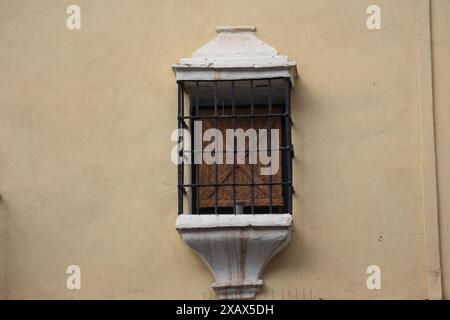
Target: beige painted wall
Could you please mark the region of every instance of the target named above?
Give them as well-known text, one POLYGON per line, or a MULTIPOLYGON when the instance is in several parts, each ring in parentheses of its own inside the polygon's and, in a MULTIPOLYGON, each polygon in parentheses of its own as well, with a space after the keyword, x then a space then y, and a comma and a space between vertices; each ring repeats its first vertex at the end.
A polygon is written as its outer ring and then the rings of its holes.
MULTIPOLYGON (((176 214, 176 169, 170 160, 170 134, 176 126, 176 84, 170 65, 193 51, 215 36, 215 25, 256 25, 261 38, 298 62, 300 76, 293 93, 295 160, 294 234, 291 243, 264 271, 265 287, 259 298, 309 299, 402 298, 427 298, 426 244, 422 198, 421 153, 419 120, 417 19, 415 0, 394 0, 188 1, 66 1, 0 0, 0 192, 3 199, 0 204, 1 230, 0 262, 2 298, 154 298, 209 298, 214 296, 209 286, 213 278, 204 264, 183 243, 174 229, 176 214), (82 12, 82 31, 70 31, 65 28, 66 7, 73 3, 80 5, 82 12), (366 7, 375 2, 382 7, 382 30, 370 31, 366 28, 366 7), (76 263, 82 268, 82 290, 67 291, 65 268, 76 263), (373 263, 382 268, 382 290, 369 291, 366 287, 366 268, 373 263)), ((449 171, 449 82, 449 1, 433 0, 433 46, 440 218, 442 257, 448 260, 450 243, 446 229, 450 224, 449 171)), ((450 294, 450 265, 443 262, 445 293, 450 294)))

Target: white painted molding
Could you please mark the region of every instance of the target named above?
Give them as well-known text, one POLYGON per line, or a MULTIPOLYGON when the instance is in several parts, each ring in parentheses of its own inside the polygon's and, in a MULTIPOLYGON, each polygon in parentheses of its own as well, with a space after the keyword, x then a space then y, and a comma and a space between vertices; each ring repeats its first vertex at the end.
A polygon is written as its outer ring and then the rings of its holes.
POLYGON ((178 80, 229 80, 252 79, 287 77, 291 79, 292 85, 297 75, 297 68, 295 62, 289 60, 287 56, 283 55, 279 55, 277 50, 264 42, 255 35, 256 28, 253 26, 226 26, 224 27, 217 27, 218 36, 194 52, 190 58, 184 58, 172 66, 178 80))
POLYGON ((431 26, 431 19, 430 0, 416 0, 417 26, 418 62, 419 116, 420 124, 420 136, 422 171, 422 186, 423 200, 425 251, 427 299, 442 299, 442 287, 440 257, 440 247, 438 213, 437 179, 435 141, 433 94, 432 67, 431 26))
POLYGON ((215 28, 218 33, 223 32, 254 32, 256 31, 256 27, 254 26, 219 26, 215 28))
POLYGON ((288 214, 263 214, 259 215, 178 215, 176 227, 182 238, 202 259, 208 266, 216 279, 212 286, 218 295, 219 299, 253 299, 264 283, 261 277, 262 271, 271 258, 288 244, 291 234, 292 216, 288 214))
POLYGON ((176 224, 177 229, 181 228, 184 229, 206 228, 217 227, 260 227, 264 226, 279 227, 287 227, 291 225, 292 221, 292 216, 289 214, 269 214, 247 215, 249 214, 235 215, 228 214, 222 215, 190 215, 187 214, 183 215, 179 215, 176 224))

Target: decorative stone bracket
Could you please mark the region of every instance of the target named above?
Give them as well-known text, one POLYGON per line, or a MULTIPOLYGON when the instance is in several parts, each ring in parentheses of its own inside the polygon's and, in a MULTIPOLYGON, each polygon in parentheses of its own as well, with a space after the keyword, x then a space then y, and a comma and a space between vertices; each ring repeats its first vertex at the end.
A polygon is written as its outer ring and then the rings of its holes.
POLYGON ((197 252, 213 273, 215 280, 212 287, 221 299, 252 299, 262 286, 261 274, 265 266, 276 253, 286 246, 290 239, 291 235, 292 216, 288 214, 262 214, 260 215, 179 215, 176 222, 176 227, 182 238, 193 250, 197 252))

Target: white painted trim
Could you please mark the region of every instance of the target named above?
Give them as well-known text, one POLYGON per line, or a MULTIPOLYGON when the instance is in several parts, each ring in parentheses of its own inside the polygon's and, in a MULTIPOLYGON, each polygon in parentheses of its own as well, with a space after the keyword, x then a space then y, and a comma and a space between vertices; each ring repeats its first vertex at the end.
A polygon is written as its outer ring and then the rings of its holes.
POLYGON ((441 267, 440 262, 440 246, 439 233, 438 210, 437 181, 434 120, 433 99, 432 68, 431 25, 431 19, 430 0, 416 0, 417 28, 418 54, 418 80, 420 135, 422 180, 424 223, 425 252, 426 272, 426 277, 427 299, 442 299, 441 267))
POLYGON ((239 68, 217 69, 195 68, 173 66, 173 68, 176 73, 177 80, 182 81, 192 81, 225 80, 243 80, 256 79, 279 78, 285 78, 289 77, 293 87, 295 77, 290 68, 282 68, 278 67, 268 68, 239 68))
POLYGON ((254 26, 219 26, 215 28, 218 33, 223 32, 254 32, 256 31, 256 27, 254 26))
POLYGON ((246 214, 240 215, 192 215, 185 214, 181 215, 178 215, 176 222, 176 227, 178 230, 183 229, 210 228, 233 227, 262 227, 266 226, 275 227, 289 227, 292 223, 292 215, 288 214, 266 214, 250 215, 246 214))

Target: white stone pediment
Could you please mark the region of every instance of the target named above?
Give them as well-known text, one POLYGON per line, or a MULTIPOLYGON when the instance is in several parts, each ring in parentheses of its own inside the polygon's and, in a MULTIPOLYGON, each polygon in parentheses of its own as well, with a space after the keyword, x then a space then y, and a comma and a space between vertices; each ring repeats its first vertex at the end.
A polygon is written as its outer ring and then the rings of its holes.
POLYGON ((292 83, 297 76, 296 62, 289 60, 287 56, 283 55, 279 55, 277 50, 264 42, 255 35, 256 28, 251 26, 239 27, 235 26, 217 28, 218 35, 202 47, 195 51, 190 58, 183 58, 176 64, 172 66, 178 80, 229 80, 289 77, 292 83))

